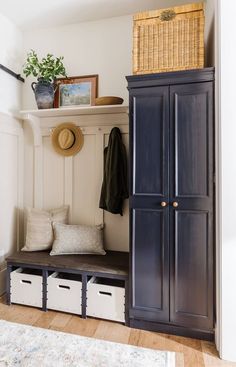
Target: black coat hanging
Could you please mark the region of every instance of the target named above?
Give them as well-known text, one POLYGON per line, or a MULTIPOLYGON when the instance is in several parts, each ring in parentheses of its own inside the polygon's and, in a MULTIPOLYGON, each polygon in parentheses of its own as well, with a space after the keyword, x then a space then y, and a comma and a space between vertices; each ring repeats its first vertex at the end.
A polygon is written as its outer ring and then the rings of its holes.
POLYGON ((124 199, 128 198, 127 167, 127 159, 126 150, 124 145, 122 141, 122 136, 119 128, 114 127, 111 132, 109 138, 108 146, 104 150, 104 172, 103 181, 100 200, 99 207, 105 210, 114 214, 123 214, 122 208, 124 199))

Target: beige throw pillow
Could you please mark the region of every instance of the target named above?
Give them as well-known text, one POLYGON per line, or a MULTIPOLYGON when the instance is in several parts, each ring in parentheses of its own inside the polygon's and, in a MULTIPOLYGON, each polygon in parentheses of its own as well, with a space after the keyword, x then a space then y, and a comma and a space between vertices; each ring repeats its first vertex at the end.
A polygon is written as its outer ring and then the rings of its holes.
POLYGON ((68 206, 64 206, 57 209, 53 209, 49 211, 47 211, 36 209, 27 209, 27 228, 26 241, 25 245, 22 249, 22 251, 40 251, 47 250, 51 249, 53 241, 53 234, 52 223, 55 222, 64 223, 64 224, 68 223, 68 206))
POLYGON ((58 223, 53 223, 54 235, 54 240, 52 248, 50 255, 80 254, 90 254, 105 255, 106 253, 103 247, 103 225, 97 226, 75 225, 66 225, 58 223))

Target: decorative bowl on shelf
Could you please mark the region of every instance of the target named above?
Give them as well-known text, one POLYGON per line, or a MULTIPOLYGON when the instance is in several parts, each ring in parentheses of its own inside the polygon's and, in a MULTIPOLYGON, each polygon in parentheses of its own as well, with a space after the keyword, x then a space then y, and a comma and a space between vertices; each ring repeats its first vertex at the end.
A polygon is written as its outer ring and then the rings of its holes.
POLYGON ((112 96, 103 96, 105 97, 101 97, 95 98, 95 106, 106 105, 115 105, 122 104, 124 100, 123 99, 123 98, 112 96))

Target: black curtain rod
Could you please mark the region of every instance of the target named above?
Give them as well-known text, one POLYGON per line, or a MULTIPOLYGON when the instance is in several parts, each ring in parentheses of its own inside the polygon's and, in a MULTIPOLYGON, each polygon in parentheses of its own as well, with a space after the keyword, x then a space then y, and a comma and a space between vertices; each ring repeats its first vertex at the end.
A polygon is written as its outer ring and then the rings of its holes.
POLYGON ((24 78, 22 78, 20 74, 17 74, 8 68, 1 64, 0 65, 0 69, 6 72, 14 77, 20 81, 24 83, 25 82, 24 78))

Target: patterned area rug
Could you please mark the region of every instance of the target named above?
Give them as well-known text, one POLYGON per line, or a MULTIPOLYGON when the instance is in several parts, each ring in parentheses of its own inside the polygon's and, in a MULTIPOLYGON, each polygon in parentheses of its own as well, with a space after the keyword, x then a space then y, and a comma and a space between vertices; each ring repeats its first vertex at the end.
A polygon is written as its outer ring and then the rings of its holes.
POLYGON ((23 325, 12 323, 6 321, 0 320, 0 366, 3 367, 88 367, 175 367, 175 353, 142 348, 110 342, 49 330, 23 325))

